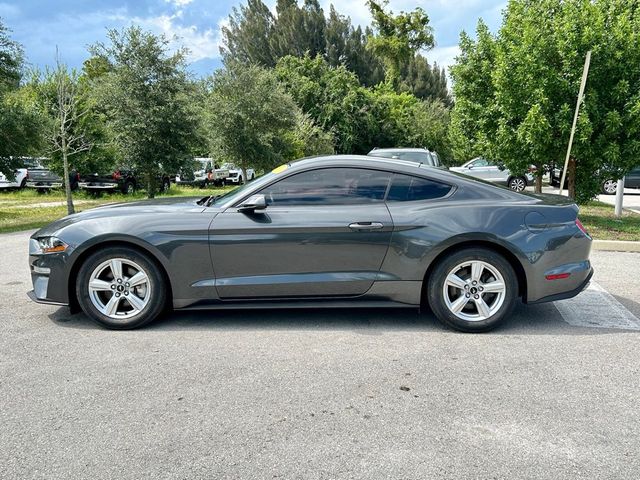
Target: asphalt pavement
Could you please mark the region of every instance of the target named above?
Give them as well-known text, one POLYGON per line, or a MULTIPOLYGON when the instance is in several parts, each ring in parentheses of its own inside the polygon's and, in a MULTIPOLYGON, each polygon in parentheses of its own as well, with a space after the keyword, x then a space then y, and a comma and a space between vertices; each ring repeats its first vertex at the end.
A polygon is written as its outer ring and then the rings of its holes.
POLYGON ((640 275, 640 253, 593 252, 595 287, 572 303, 520 306, 500 330, 480 335, 454 333, 441 327, 430 314, 394 310, 256 311, 176 313, 139 331, 117 332, 99 329, 82 314, 73 315, 65 308, 32 304, 25 295, 30 286, 27 262, 27 233, 0 235, 4 251, 0 261, 0 479, 81 478, 344 479, 513 478, 542 479, 582 478, 637 479, 640 471, 640 275), (610 320, 612 311, 622 319, 619 324, 610 320))

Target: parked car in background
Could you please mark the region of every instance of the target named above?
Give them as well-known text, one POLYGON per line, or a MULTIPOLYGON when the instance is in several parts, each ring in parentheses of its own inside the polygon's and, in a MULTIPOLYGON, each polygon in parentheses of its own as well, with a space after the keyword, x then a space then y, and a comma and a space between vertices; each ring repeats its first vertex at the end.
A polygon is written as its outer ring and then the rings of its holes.
POLYGON ((421 148, 375 148, 367 154, 370 156, 412 161, 417 162, 425 165, 443 168, 439 156, 436 152, 421 148))
MULTIPOLYGON (((144 186, 144 181, 131 169, 125 168, 121 168, 112 172, 106 173, 94 173, 80 176, 79 187, 90 192, 97 193, 102 191, 115 192, 120 192, 126 194, 131 194, 137 189, 144 186)), ((159 190, 164 192, 169 190, 171 181, 168 175, 162 175, 157 178, 157 182, 159 190)))
MULTIPOLYGON (((640 165, 626 174, 624 178, 625 178, 624 188, 629 188, 640 189, 640 165)), ((608 195, 614 195, 617 191, 617 179, 606 179, 601 186, 601 193, 608 195)), ((556 167, 550 170, 550 185, 559 188, 563 169, 559 167, 556 167)), ((564 188, 567 188, 568 184, 568 180, 565 177, 564 188)))
MULTIPOLYGON (((233 164, 228 163, 222 165, 222 169, 227 169, 229 174, 227 178, 225 179, 225 183, 242 185, 245 181, 243 174, 242 169, 238 167, 233 164)), ((252 181, 255 177, 255 173, 254 169, 249 168, 245 170, 248 178, 248 181, 252 181)))
POLYGON ((224 184, 229 177, 230 173, 227 168, 218 166, 214 161, 214 159, 209 157, 196 157, 194 160, 194 166, 183 168, 176 176, 176 183, 183 185, 193 185, 203 187, 203 188, 211 184, 218 186, 224 184))
POLYGON ((530 166, 530 171, 523 175, 514 175, 502 165, 487 159, 481 157, 477 157, 458 167, 450 167, 449 170, 494 183, 504 185, 515 191, 519 192, 524 191, 527 186, 533 184, 534 178, 532 172, 535 168, 530 166))
POLYGON ((26 185, 27 188, 32 188, 42 193, 49 191, 49 190, 63 187, 64 183, 62 178, 51 170, 39 164, 38 166, 28 169, 28 179, 26 185))
POLYGON ((26 187, 29 177, 29 169, 42 168, 39 158, 21 158, 20 160, 21 166, 14 171, 14 178, 10 179, 8 175, 6 175, 2 172, 0 172, 0 189, 14 188, 19 189, 26 187))
MULTIPOLYGON (((640 165, 626 174, 624 178, 624 188, 629 188, 640 189, 640 165)), ((608 179, 603 182, 602 189, 602 193, 612 195, 617 192, 617 180, 612 179, 608 179)))

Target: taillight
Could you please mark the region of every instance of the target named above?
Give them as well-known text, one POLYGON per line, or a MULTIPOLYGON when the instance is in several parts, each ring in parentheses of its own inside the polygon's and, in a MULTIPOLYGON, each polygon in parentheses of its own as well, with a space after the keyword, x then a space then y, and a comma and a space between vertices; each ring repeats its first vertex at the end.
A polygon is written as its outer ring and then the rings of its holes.
POLYGON ((589 238, 591 238, 590 236, 578 218, 577 220, 577 217, 575 223, 577 227, 583 234, 589 238))
POLYGON ((123 177, 122 176, 120 172, 121 171, 115 171, 112 176, 114 180, 119 180, 123 177))

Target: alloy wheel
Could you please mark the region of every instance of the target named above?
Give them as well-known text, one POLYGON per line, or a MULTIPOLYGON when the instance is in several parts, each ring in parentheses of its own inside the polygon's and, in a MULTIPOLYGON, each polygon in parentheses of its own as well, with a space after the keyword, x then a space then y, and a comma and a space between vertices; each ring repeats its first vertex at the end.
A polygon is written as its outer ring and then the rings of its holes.
POLYGON ((604 182, 603 187, 604 192, 608 194, 615 194, 617 191, 617 182, 613 180, 608 180, 604 182))
POLYGON ((517 192, 521 192, 521 191, 525 190, 526 185, 525 181, 521 178, 515 178, 511 180, 509 185, 511 189, 517 192))
POLYGON ((89 297, 94 307, 104 315, 115 320, 124 320, 139 314, 149 303, 151 296, 151 286, 148 274, 136 263, 128 259, 120 258, 114 258, 103 262, 96 267, 90 275, 88 285, 89 297))
POLYGON ((482 321, 488 319, 499 311, 505 300, 506 292, 506 283, 501 273, 492 265, 486 262, 478 260, 473 260, 456 265, 447 275, 443 287, 443 295, 446 307, 457 317, 466 321, 482 321))

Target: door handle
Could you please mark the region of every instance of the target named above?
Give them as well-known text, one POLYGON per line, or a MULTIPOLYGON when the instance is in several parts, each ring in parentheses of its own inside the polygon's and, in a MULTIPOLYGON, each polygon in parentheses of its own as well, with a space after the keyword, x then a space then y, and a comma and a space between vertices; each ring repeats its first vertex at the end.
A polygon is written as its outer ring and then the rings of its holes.
POLYGON ((383 224, 379 222, 355 222, 350 224, 349 223, 349 228, 353 230, 359 231, 368 230, 374 230, 381 229, 383 228, 383 224))

